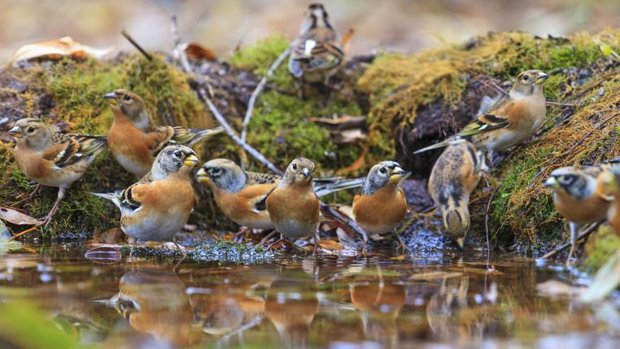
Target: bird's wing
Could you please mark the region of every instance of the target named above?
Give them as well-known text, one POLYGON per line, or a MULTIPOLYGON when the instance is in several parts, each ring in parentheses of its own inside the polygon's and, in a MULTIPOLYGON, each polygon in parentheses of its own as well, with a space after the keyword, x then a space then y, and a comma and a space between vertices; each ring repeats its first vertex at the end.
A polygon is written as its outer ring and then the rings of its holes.
POLYGON ((152 128, 146 132, 146 137, 148 146, 152 153, 154 155, 162 149, 169 144, 173 137, 175 132, 173 126, 159 126, 152 128))
POLYGON ((42 155, 43 158, 54 162, 55 166, 61 168, 75 163, 97 153, 105 148, 107 144, 106 138, 101 136, 81 135, 74 135, 58 133, 54 133, 52 137, 52 146, 47 149, 42 155))
POLYGON ((172 142, 184 145, 191 146, 209 138, 225 131, 222 127, 218 127, 210 129, 201 129, 178 127, 173 127, 173 134, 171 140, 172 142))
POLYGON ((265 173, 261 173, 248 171, 246 172, 247 178, 247 185, 264 184, 276 184, 280 181, 281 177, 275 174, 265 173))

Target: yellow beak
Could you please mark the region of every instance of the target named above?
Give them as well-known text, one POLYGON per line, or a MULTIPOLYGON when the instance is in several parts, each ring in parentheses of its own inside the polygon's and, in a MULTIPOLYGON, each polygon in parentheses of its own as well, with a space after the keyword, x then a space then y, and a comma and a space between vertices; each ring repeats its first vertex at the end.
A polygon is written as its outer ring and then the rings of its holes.
POLYGON ((401 167, 396 167, 391 171, 390 178, 391 179, 399 179, 403 178, 406 174, 406 170, 405 172, 401 167))
POLYGON ((199 159, 194 155, 191 155, 187 157, 184 162, 184 165, 187 166, 193 167, 199 163, 199 159))
POLYGON ((201 183, 206 183, 210 181, 210 179, 207 173, 204 168, 201 168, 197 171, 196 176, 196 180, 201 183))
POLYGON ((541 72, 537 78, 536 81, 536 83, 541 84, 549 77, 549 74, 543 73, 541 72))
POLYGON ((555 177, 550 177, 544 182, 544 186, 547 187, 554 188, 558 188, 559 186, 559 185, 555 177))
POLYGON ((18 137, 22 135, 21 129, 17 126, 16 126, 12 128, 8 131, 9 136, 10 135, 16 137, 18 137))

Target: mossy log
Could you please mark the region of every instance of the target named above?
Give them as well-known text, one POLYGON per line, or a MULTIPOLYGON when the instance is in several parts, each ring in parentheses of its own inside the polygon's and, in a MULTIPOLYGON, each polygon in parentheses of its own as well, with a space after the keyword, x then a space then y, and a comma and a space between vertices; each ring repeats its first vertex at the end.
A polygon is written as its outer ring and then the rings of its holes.
MULTIPOLYGON (((438 151, 413 157, 412 151, 452 135, 475 117, 484 96, 493 97, 508 89, 513 78, 524 69, 541 69, 553 74, 544 87, 547 99, 556 103, 548 107, 547 121, 540 132, 527 144, 519 147, 493 173, 492 186, 500 186, 492 200, 488 214, 492 239, 497 246, 517 246, 522 253, 537 254, 551 248, 566 237, 563 220, 553 209, 551 198, 541 185, 552 168, 568 165, 585 165, 620 155, 618 116, 620 108, 620 62, 600 46, 620 52, 620 30, 610 30, 595 34, 578 34, 565 38, 551 37, 543 38, 520 32, 492 33, 461 45, 410 54, 382 53, 375 55, 352 57, 331 81, 329 97, 320 89, 305 99, 298 98, 296 83, 283 65, 276 72, 259 98, 249 129, 248 142, 283 169, 293 157, 304 156, 317 161, 319 175, 363 175, 376 161, 395 158, 414 174, 406 188, 414 208, 430 205, 425 190, 425 182, 438 151), (334 115, 367 115, 366 138, 356 143, 339 144, 332 141, 329 130, 309 120, 315 117, 330 117, 334 115)), ((137 54, 122 54, 110 61, 71 61, 32 63, 0 70, 0 119, 7 118, 0 126, 2 132, 17 118, 28 116, 43 117, 63 130, 79 133, 105 134, 112 116, 102 95, 116 88, 131 88, 145 99, 158 123, 200 127, 214 126, 213 120, 192 89, 191 79, 162 54, 155 54, 152 62, 137 54)), ((240 50, 222 62, 193 62, 193 68, 209 82, 217 106, 233 125, 239 129, 252 91, 274 60, 288 45, 287 38, 276 36, 240 50)), ((87 175, 70 189, 55 222, 41 231, 46 237, 55 238, 71 233, 89 234, 113 227, 117 213, 110 205, 88 195, 86 191, 103 191, 121 188, 135 181, 107 156, 101 156, 87 175)), ((0 148, 0 204, 22 209, 34 216, 41 216, 50 208, 56 194, 47 189, 40 195, 27 198, 32 186, 16 167, 9 153, 9 145, 0 148)), ((200 150, 204 159, 221 156, 243 161, 251 170, 263 170, 247 158, 234 143, 223 136, 204 145, 200 150)), ((472 198, 472 238, 478 242, 483 235, 487 203, 494 189, 480 186, 472 198)), ((231 227, 206 198, 193 220, 210 226, 231 227)), ((421 225, 413 224, 406 232, 414 232, 421 225)), ((199 191, 208 199, 206 190, 199 191)))

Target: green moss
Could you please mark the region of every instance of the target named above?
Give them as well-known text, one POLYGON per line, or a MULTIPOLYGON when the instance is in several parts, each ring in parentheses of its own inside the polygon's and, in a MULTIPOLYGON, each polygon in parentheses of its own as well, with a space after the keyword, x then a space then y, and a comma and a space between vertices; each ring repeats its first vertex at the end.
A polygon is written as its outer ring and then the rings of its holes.
MULTIPOLYGON (((227 60, 235 68, 252 71, 255 75, 260 77, 264 76, 269 68, 281 53, 289 47, 289 41, 284 35, 275 35, 258 41, 252 45, 237 51, 227 60)), ((286 60, 274 73, 270 80, 276 84, 286 88, 294 88, 294 80, 288 71, 286 60)))
POLYGON ((601 226, 596 233, 594 233, 585 246, 587 257, 584 265, 588 270, 589 272, 593 273, 606 263, 613 254, 620 249, 620 239, 610 227, 606 226, 601 226))

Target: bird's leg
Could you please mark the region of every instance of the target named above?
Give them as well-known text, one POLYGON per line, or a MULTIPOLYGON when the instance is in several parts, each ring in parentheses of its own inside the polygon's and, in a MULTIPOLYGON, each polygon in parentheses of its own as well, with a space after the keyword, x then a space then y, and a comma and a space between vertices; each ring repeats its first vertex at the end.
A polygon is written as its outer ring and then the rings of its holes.
POLYGON ((181 254, 181 259, 173 266, 172 271, 176 273, 176 268, 186 259, 187 255, 182 247, 176 242, 174 238, 173 237, 172 241, 178 250, 181 254))
POLYGON ((407 248, 405 244, 400 237, 400 236, 397 232, 395 228, 392 232, 397 240, 399 244, 399 248, 404 255, 405 251, 407 248))
POLYGON ((130 249, 129 260, 132 261, 132 257, 135 245, 135 241, 134 241, 130 243, 130 249))
POLYGON ((65 192, 66 189, 63 187, 59 187, 57 198, 53 206, 46 216, 43 221, 43 225, 46 226, 51 222, 51 220, 56 212, 58 211, 60 202, 64 198, 65 192))
POLYGON ((35 196, 40 192, 42 188, 41 184, 37 183, 34 186, 34 187, 33 191, 29 194, 30 200, 32 200, 34 196, 35 196))
POLYGON ((314 252, 315 259, 318 254, 318 250, 319 246, 320 236, 318 232, 315 232, 314 237, 315 237, 314 250, 313 254, 314 252))
POLYGON ((569 267, 573 264, 571 260, 576 248, 577 239, 578 231, 578 225, 575 223, 571 222, 569 223, 570 235, 570 242, 571 246, 568 257, 566 262, 566 266, 569 267))
MULTIPOLYGON (((270 244, 266 247, 267 252, 268 251, 272 250, 273 246, 274 246, 279 243, 286 243, 288 242, 281 234, 281 237, 274 242, 270 244)), ((274 231, 275 233, 275 230, 274 231)))
POLYGON ((363 241, 362 252, 362 256, 366 256, 367 254, 368 237, 367 234, 363 234, 363 241))
POLYGON ((305 92, 305 85, 302 79, 300 77, 297 81, 298 93, 298 95, 301 100, 305 100, 306 99, 305 92))

